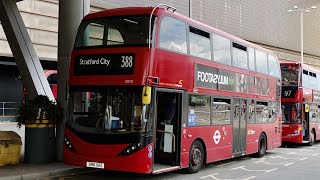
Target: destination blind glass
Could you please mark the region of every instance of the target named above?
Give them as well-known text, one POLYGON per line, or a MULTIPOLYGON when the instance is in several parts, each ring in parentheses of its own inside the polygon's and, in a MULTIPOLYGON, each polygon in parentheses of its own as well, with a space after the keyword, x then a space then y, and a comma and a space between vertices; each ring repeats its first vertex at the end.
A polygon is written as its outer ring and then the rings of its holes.
POLYGON ((103 54, 99 55, 85 55, 77 56, 75 62, 74 70, 74 74, 77 76, 84 75, 131 75, 134 73, 135 55, 133 54, 103 54))

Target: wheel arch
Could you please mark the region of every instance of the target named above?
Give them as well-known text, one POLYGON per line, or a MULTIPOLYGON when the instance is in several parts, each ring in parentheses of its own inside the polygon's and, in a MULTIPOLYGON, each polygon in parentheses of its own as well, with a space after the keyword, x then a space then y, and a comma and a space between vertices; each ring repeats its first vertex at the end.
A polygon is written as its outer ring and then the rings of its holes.
POLYGON ((192 143, 192 144, 196 141, 198 141, 202 144, 204 152, 204 159, 203 164, 204 166, 207 162, 207 150, 206 145, 203 139, 199 137, 195 139, 194 140, 192 143))
POLYGON ((316 137, 317 136, 315 128, 313 126, 312 131, 314 135, 314 140, 316 141, 317 140, 316 137))
MULTIPOLYGON (((267 148, 265 149, 269 149, 268 146, 268 137, 266 132, 264 131, 261 132, 259 138, 263 133, 266 138, 266 146, 267 148)), ((259 143, 259 142, 258 141, 258 143, 259 143)))

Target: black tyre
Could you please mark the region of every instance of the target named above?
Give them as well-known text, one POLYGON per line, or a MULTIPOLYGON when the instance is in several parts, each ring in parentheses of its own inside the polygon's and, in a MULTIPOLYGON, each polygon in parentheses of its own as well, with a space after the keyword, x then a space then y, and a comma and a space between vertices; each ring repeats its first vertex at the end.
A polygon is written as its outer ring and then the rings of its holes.
POLYGON ((200 141, 196 140, 197 141, 194 141, 190 149, 189 156, 189 166, 187 170, 188 173, 195 173, 199 171, 202 167, 204 163, 205 158, 204 149, 202 143, 200 141))
POLYGON ((264 133, 262 133, 259 138, 258 151, 256 154, 257 157, 262 157, 266 154, 267 146, 267 139, 264 133))

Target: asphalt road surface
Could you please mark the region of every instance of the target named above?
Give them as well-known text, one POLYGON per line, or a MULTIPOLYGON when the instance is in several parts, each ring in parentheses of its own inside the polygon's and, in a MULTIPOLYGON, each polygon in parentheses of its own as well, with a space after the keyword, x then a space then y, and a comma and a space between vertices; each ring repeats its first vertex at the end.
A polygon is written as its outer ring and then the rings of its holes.
POLYGON ((266 180, 274 179, 285 180, 320 180, 320 142, 312 146, 297 146, 283 147, 268 151, 265 157, 261 158, 254 158, 249 156, 208 164, 199 172, 195 174, 186 174, 182 171, 177 171, 155 175, 137 174, 118 172, 113 172, 94 169, 90 172, 59 177, 45 178, 47 180, 69 180, 73 179, 78 180, 90 179, 88 180, 103 179, 119 179, 142 180, 200 180, 249 180, 253 179, 266 180))

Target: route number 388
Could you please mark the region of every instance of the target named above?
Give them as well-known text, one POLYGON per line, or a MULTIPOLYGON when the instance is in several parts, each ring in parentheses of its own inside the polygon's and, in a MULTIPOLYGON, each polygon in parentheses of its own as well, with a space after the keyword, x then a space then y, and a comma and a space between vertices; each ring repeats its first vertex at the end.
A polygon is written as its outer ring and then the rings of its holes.
POLYGON ((121 67, 124 68, 132 67, 133 65, 133 56, 121 56, 122 62, 121 67))

